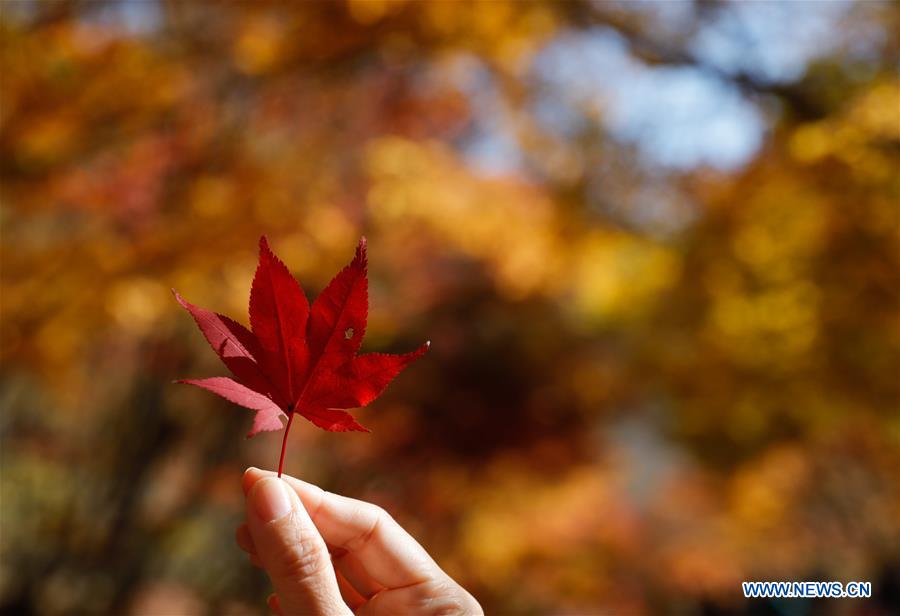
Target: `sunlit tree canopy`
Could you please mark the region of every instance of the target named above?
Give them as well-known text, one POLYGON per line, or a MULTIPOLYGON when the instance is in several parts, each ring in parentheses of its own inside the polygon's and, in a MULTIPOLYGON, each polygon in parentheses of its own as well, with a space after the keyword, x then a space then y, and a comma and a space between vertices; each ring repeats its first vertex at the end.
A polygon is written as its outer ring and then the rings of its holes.
POLYGON ((192 301, 229 315, 244 315, 261 233, 314 296, 350 257, 361 234, 369 238, 371 301, 366 350, 404 351, 429 338, 432 350, 360 416, 372 435, 337 436, 306 426, 294 431, 286 472, 388 509, 491 614, 602 613, 750 613, 739 593, 741 580, 872 580, 874 615, 896 610, 900 554, 900 88, 897 76, 900 12, 893 2, 672 2, 351 0, 338 2, 6 1, 0 4, 0 210, 2 469, 0 611, 18 614, 262 614, 269 584, 234 545, 233 530, 243 513, 239 474, 249 465, 275 467, 279 433, 243 441, 251 416, 207 395, 171 384, 173 378, 219 374, 215 358, 169 292, 174 286, 192 301))

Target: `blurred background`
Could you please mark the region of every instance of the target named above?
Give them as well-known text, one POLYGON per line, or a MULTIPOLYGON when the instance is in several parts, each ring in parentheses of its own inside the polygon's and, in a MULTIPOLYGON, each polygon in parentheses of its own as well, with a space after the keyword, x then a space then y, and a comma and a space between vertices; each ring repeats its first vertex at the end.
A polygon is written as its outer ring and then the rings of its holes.
POLYGON ((4 0, 0 6, 0 220, 2 255, 2 477, 0 611, 5 614, 251 615, 264 613, 269 584, 233 542, 242 515, 241 474, 247 465, 276 468, 281 433, 244 439, 252 415, 207 393, 171 384, 172 379, 226 374, 170 290, 246 323, 246 305, 262 232, 313 297, 351 257, 361 233, 370 238, 371 326, 363 349, 402 352, 432 339, 432 351, 403 374, 380 400, 356 414, 372 434, 331 434, 302 422, 291 433, 285 471, 335 491, 387 507, 492 614, 688 613, 693 614, 886 614, 900 611, 900 237, 900 89, 897 72, 900 5, 894 2, 539 2, 232 2, 4 0), (741 580, 871 580, 875 597, 866 601, 744 601, 741 580))

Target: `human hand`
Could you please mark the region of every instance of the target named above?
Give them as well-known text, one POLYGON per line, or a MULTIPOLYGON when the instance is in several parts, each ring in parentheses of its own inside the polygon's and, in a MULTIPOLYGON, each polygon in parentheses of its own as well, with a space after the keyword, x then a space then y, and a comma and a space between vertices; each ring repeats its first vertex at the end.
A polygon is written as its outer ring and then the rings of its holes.
POLYGON ((285 475, 280 479, 272 472, 251 468, 244 473, 242 485, 246 500, 246 522, 237 529, 237 543, 250 554, 251 563, 265 569, 276 591, 269 599, 269 608, 283 616, 303 615, 328 616, 354 613, 359 615, 434 614, 450 615, 483 614, 477 601, 445 573, 416 541, 382 509, 372 504, 327 492, 316 486, 285 475))

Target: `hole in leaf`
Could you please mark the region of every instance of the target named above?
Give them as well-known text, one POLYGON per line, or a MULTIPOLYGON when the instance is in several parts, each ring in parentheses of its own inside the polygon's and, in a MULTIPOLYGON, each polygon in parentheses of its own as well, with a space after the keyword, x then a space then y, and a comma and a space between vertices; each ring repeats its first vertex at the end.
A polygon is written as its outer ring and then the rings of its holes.
POLYGON ((353 337, 354 333, 354 332, 353 328, 347 328, 344 333, 345 339, 349 340, 353 337))

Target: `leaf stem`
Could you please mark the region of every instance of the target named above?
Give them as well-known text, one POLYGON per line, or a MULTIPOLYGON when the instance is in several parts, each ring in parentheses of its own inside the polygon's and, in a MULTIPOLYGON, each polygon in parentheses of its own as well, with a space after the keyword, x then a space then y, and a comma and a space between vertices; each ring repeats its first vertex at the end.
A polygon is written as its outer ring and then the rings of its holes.
POLYGON ((285 456, 287 440, 295 412, 291 409, 288 414, 288 422, 285 428, 280 456, 278 471, 278 477, 281 478, 282 474, 285 456))

